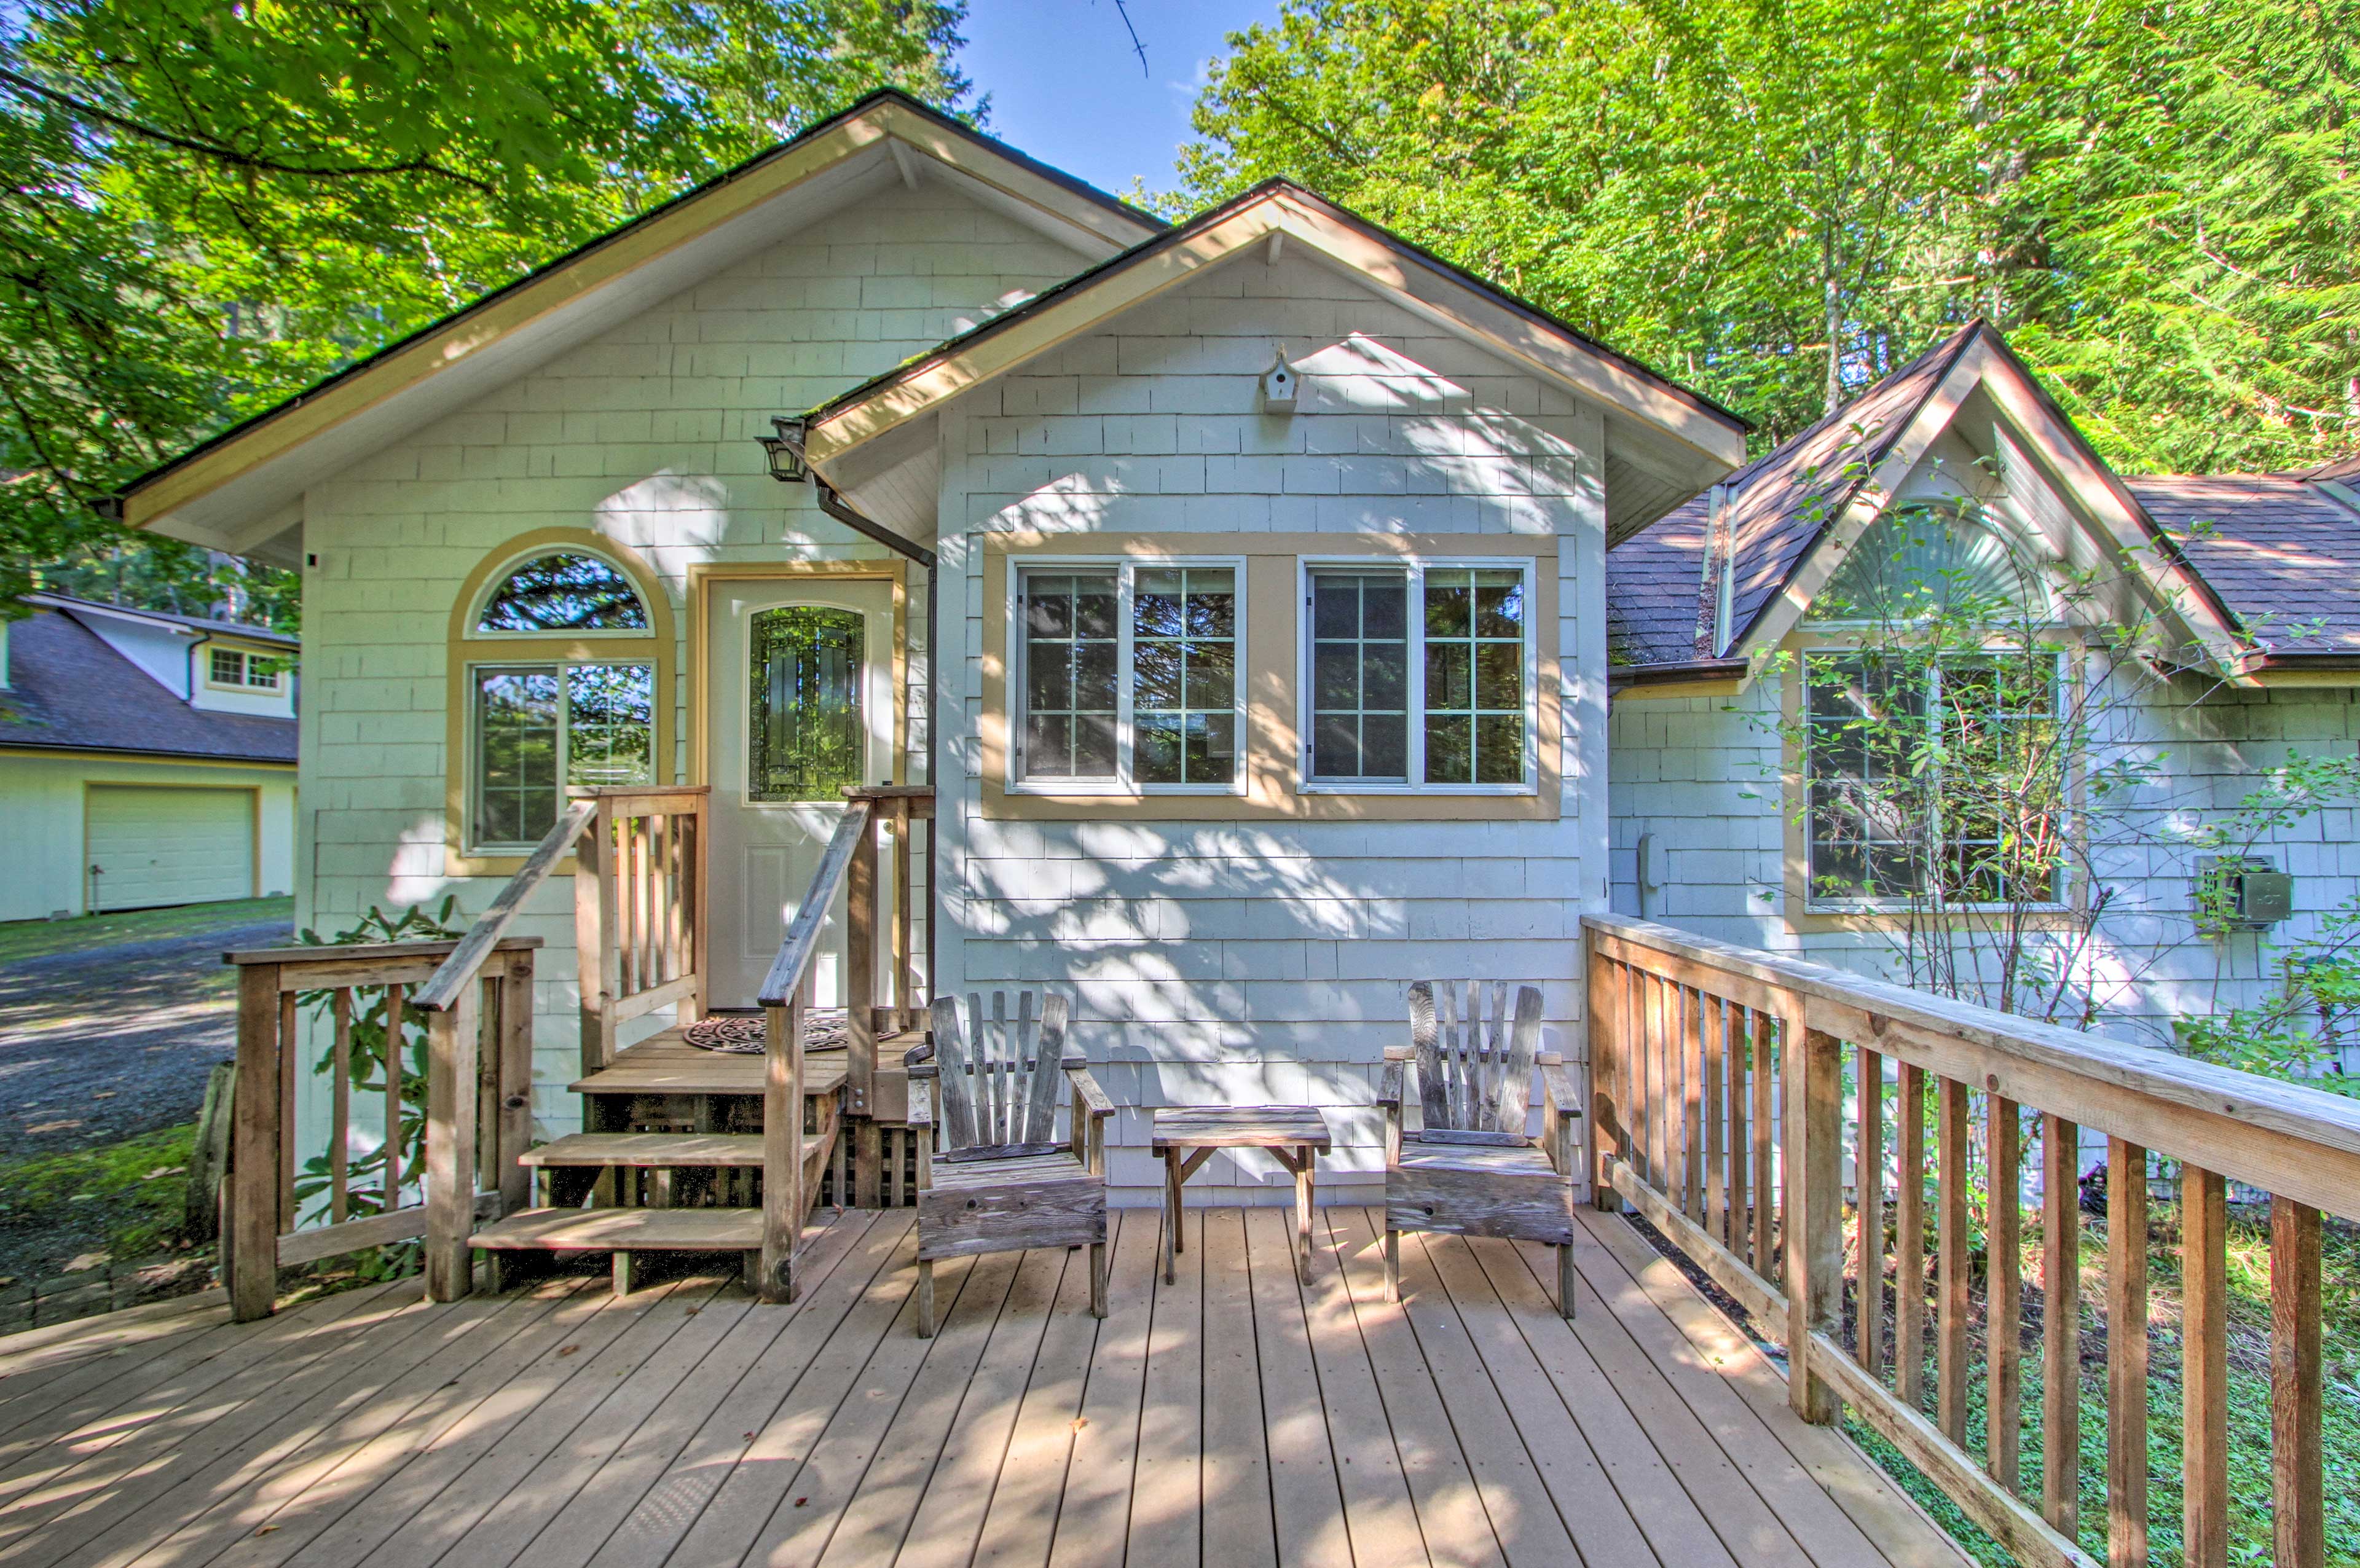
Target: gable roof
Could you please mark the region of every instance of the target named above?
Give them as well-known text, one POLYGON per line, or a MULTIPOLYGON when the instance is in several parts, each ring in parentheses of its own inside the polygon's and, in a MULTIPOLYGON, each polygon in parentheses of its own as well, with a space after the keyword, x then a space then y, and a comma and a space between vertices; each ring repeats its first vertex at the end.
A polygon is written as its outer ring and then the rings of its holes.
POLYGON ((1743 456, 1744 419, 1444 259, 1290 180, 1273 178, 1164 233, 1148 237, 1048 291, 821 404, 807 416, 806 457, 824 472, 859 447, 909 426, 983 380, 1003 374, 1199 273, 1263 243, 1295 244, 1362 278, 1377 292, 1622 416, 1644 421, 1706 465, 1724 464, 1743 456))
POLYGON ((2160 595, 2177 619, 2226 669, 2239 660, 2237 617, 2167 531, 2106 466, 1994 328, 1978 318, 1847 404, 1609 552, 1609 630, 1626 663, 1734 662, 1777 641, 1807 610, 1849 539, 1875 517, 1969 395, 1985 392, 2047 477, 2078 506, 2160 595), (1704 578, 1726 557, 1732 604, 1725 626, 1718 626, 1704 578), (1685 572, 1690 583, 1684 599, 1671 591, 1673 580, 1685 572), (1717 528, 1711 495, 1724 497, 1717 528))
POLYGON ((297 720, 201 710, 178 697, 64 610, 43 608, 8 627, 9 690, 0 692, 0 748, 80 750, 290 765, 297 757, 297 720))
POLYGON ((26 603, 59 609, 78 616, 98 616, 145 622, 270 645, 294 650, 300 647, 300 637, 264 626, 94 601, 43 590, 25 596, 26 603))
POLYGON ((126 522, 223 549, 246 551, 292 524, 286 512, 305 484, 518 375, 867 189, 929 175, 950 180, 979 199, 1093 255, 1117 250, 1164 228, 1163 220, 1021 153, 894 90, 886 89, 619 225, 131 480, 117 496, 126 522))
POLYGON ((2140 476, 2124 482, 2158 523, 2175 538, 2196 568, 2234 613, 2263 664, 2296 665, 2322 659, 2360 657, 2360 506, 2333 495, 2311 471, 2301 474, 2140 476))

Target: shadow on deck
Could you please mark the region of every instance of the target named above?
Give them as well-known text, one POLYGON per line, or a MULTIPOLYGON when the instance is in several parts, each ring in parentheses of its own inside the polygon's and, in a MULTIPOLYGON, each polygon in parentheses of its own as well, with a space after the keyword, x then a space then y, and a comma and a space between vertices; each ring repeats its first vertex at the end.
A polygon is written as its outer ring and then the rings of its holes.
POLYGON ((1942 1535, 1841 1437, 1793 1418, 1779 1374, 1621 1220, 1583 1211, 1578 1321, 1567 1325, 1549 1303, 1550 1258, 1507 1243, 1405 1236, 1403 1306, 1385 1304, 1375 1214, 1328 1209, 1308 1285, 1296 1285, 1282 1210, 1191 1210, 1179 1284, 1156 1279, 1157 1213, 1117 1212, 1110 1317, 1088 1316, 1086 1254, 1040 1252, 945 1262, 937 1277, 946 1323, 931 1343, 912 1334, 913 1237, 908 1211, 845 1213, 812 1239, 805 1293, 793 1308, 760 1307, 734 1284, 695 1276, 614 1299, 602 1278, 563 1277, 508 1295, 423 1305, 415 1280, 353 1292, 238 1326, 220 1308, 109 1322, 0 1357, 0 1563, 38 1565, 586 1564, 1325 1564, 1855 1565, 1961 1563, 1942 1535))

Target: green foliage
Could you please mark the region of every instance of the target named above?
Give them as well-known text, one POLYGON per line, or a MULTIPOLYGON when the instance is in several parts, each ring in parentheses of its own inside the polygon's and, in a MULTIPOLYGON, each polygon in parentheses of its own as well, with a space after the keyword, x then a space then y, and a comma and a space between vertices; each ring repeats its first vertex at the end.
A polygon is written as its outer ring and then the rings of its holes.
POLYGON ((119 589, 142 603, 195 612, 235 589, 247 614, 287 625, 296 609, 287 574, 241 571, 181 546, 126 539, 94 519, 89 503, 161 459, 650 206, 881 83, 954 107, 967 86, 948 62, 961 10, 956 0, 519 0, 456 6, 422 0, 271 0, 229 7, 203 0, 36 0, 0 17, 0 605, 38 579, 69 591, 119 589))
MULTIPOLYGON (((351 1093, 355 1105, 382 1104, 389 1072, 399 1073, 401 1117, 395 1136, 383 1139, 377 1150, 350 1161, 347 1172, 347 1217, 359 1218, 381 1213, 423 1179, 425 1155, 428 1050, 426 1019, 415 1009, 405 1011, 397 1039, 385 988, 354 989, 350 1035, 351 1093)), ((431 914, 416 904, 390 918, 374 905, 356 924, 329 939, 305 929, 298 941, 312 946, 456 940, 464 934, 464 925, 454 925, 456 896, 447 896, 431 914)), ((329 1154, 324 1151, 306 1158, 296 1178, 295 1193, 299 1214, 314 1222, 325 1218, 333 1184, 329 1154)), ((391 1278, 413 1272, 419 1265, 417 1243, 406 1241, 357 1255, 362 1278, 391 1278)), ((333 992, 300 992, 298 1002, 314 1020, 333 1028, 333 992)), ((333 1075, 333 1059, 324 1054, 312 1069, 316 1076, 333 1075)))
MULTIPOLYGON (((184 1176, 193 1145, 196 1126, 191 1123, 79 1149, 0 1164, 0 1215, 40 1216, 86 1213, 103 1223, 105 1249, 116 1259, 137 1260, 165 1249, 179 1238, 184 1213, 184 1176)), ((50 1235, 38 1231, 26 1238, 8 1236, 11 1268, 60 1269, 68 1261, 50 1235)))
POLYGON ((1763 440, 1780 441, 1974 313, 1993 319, 2115 463, 2126 469, 2292 468, 2360 443, 2360 0, 2114 0, 2047 7, 1965 0, 1889 6, 1861 0, 1285 0, 1277 22, 1235 34, 1201 94, 1173 210, 1279 173, 1303 180, 1760 419, 1763 440))

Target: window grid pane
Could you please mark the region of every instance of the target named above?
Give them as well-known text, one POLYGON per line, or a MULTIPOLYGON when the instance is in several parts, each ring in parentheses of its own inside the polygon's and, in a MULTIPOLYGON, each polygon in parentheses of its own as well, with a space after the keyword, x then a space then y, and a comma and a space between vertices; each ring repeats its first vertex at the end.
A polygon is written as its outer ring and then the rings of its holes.
POLYGON ((1141 784, 1229 784, 1236 775, 1236 586, 1233 568, 1173 568, 1138 571, 1134 585, 1132 620, 1132 669, 1136 780, 1141 784))
POLYGON ((1119 576, 1112 572, 1024 574, 1022 605, 1024 627, 1024 715, 1022 775, 1027 778, 1112 779, 1117 774, 1117 735, 1120 662, 1119 576))
POLYGON ((243 683, 245 673, 245 655, 240 650, 215 648, 210 653, 210 678, 213 682, 227 685, 239 685, 243 683))
POLYGON ((1426 782, 1448 784, 1520 784, 1524 778, 1524 576, 1519 570, 1427 569, 1424 577, 1426 782))
POLYGON ((1311 573, 1313 730, 1309 778, 1320 781, 1407 782, 1408 657, 1406 613, 1407 572, 1316 571, 1311 573))
MULTIPOLYGON (((653 673, 651 665, 576 665, 565 670, 567 694, 564 743, 567 784, 585 786, 643 785, 652 782, 653 726, 652 722, 653 673)), ((551 822, 558 806, 554 794, 550 800, 551 822)))
POLYGON ((476 698, 476 841, 486 844, 523 844, 538 842, 554 823, 557 811, 560 716, 559 671, 553 667, 478 670, 476 698))

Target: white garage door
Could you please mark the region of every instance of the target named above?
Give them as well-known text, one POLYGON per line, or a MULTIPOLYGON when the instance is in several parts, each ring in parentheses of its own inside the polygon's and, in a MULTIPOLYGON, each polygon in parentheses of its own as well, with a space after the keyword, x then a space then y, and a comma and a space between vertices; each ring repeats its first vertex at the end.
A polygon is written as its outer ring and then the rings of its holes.
POLYGON ((254 895, 254 796, 251 789, 92 786, 87 792, 87 866, 93 906, 99 909, 115 909, 248 898, 254 895))

